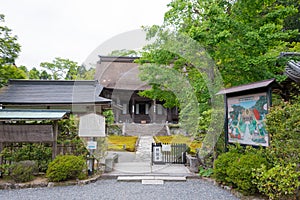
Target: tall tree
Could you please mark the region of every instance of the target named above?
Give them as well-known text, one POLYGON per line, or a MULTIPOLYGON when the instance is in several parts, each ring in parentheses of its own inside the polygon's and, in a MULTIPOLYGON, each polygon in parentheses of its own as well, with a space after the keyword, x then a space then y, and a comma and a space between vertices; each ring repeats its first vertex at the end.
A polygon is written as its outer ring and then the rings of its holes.
MULTIPOLYGON (((12 35, 12 31, 8 27, 0 25, 0 87, 1 87, 6 84, 9 79, 22 79, 26 78, 26 72, 14 65, 16 57, 17 58, 20 51, 20 46, 17 42, 17 36, 12 35)), ((0 23, 3 23, 5 18, 3 14, 0 14, 0 23)))
POLYGON ((10 79, 23 79, 27 78, 26 73, 22 70, 15 66, 15 65, 6 64, 2 66, 0 66, 0 88, 4 86, 8 81, 10 79))
MULTIPOLYGON (((288 51, 300 44, 288 42, 295 39, 299 35, 299 31, 295 27, 290 29, 285 29, 285 20, 289 17, 297 14, 297 8, 290 4, 283 5, 280 1, 272 0, 256 0, 252 1, 242 0, 204 0, 200 1, 192 0, 174 0, 168 5, 170 9, 165 13, 164 22, 161 26, 146 27, 149 39, 156 37, 156 41, 152 44, 145 47, 145 51, 142 56, 141 63, 149 62, 161 65, 170 65, 181 74, 186 76, 193 88, 198 100, 200 108, 199 110, 203 115, 210 106, 211 98, 214 98, 207 84, 209 79, 213 84, 216 71, 204 65, 216 65, 216 68, 222 75, 225 87, 229 87, 270 78, 276 78, 280 81, 285 79, 284 73, 284 66, 275 66, 279 55, 281 51, 288 51), (190 62, 194 59, 188 59, 184 56, 187 52, 172 51, 179 45, 185 46, 185 42, 177 43, 169 39, 175 35, 183 35, 189 37, 205 50, 193 53, 195 56, 205 60, 210 57, 214 63, 204 62, 196 63, 190 62), (197 65, 201 66, 202 70, 195 70, 197 65), (201 57, 203 53, 207 53, 207 57, 201 57)), ((155 70, 155 67, 147 66, 142 68, 141 76, 144 80, 149 81, 153 86, 152 90, 144 92, 143 94, 150 97, 155 96, 171 103, 176 104, 172 95, 167 95, 159 90, 166 91, 164 85, 155 83, 152 79, 159 75, 151 75, 151 68, 155 70)))
POLYGON ((58 57, 54 59, 52 63, 48 62, 42 62, 40 65, 40 66, 51 73, 52 79, 57 80, 74 80, 77 78, 78 70, 80 67, 77 63, 68 59, 64 59, 58 57))
MULTIPOLYGON (((20 51, 20 46, 17 42, 17 36, 13 35, 12 34, 12 30, 5 26, 0 26, 0 66, 2 66, 5 64, 14 64, 16 58, 17 58, 20 51)), ((3 23, 5 18, 3 14, 0 14, 0 23, 3 23)))
POLYGON ((223 0, 188 1, 174 0, 168 5, 172 8, 166 13, 164 27, 175 27, 175 30, 187 34, 201 44, 209 53, 216 63, 223 76, 226 86, 232 86, 274 77, 282 79, 279 75, 283 73, 283 68, 275 68, 274 66, 280 52, 288 49, 290 45, 287 41, 295 37, 299 34, 299 30, 284 30, 284 19, 297 13, 297 9, 289 5, 285 6, 273 0, 256 0, 254 1, 238 0, 233 3, 229 1, 223 0))

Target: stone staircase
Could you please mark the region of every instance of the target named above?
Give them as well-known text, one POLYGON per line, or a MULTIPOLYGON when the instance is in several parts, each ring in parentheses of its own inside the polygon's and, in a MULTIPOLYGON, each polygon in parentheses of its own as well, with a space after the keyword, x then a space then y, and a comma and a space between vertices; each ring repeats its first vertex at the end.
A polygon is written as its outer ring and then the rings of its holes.
POLYGON ((152 143, 154 143, 154 140, 152 136, 140 136, 139 138, 139 142, 137 146, 136 153, 136 157, 135 162, 151 162, 151 153, 152 143))
POLYGON ((125 127, 123 127, 125 134, 125 135, 138 136, 152 136, 163 135, 167 135, 167 129, 165 124, 142 124, 128 123, 124 123, 123 126, 125 127))

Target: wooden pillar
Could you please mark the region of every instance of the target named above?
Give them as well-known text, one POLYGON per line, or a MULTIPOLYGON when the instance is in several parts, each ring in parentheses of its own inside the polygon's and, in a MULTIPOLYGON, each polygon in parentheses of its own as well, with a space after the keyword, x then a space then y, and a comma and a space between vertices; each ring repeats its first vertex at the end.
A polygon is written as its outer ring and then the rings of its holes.
POLYGON ((53 137, 52 152, 52 159, 56 159, 55 158, 57 154, 57 144, 58 128, 58 121, 56 121, 58 120, 54 121, 53 130, 53 137))
POLYGON ((153 100, 153 123, 157 122, 156 121, 156 117, 157 109, 156 100, 153 100))
POLYGON ((135 101, 132 97, 132 121, 134 124, 135 112, 135 101))
POLYGON ((115 117, 115 123, 118 123, 119 122, 120 110, 118 109, 114 109, 115 117))

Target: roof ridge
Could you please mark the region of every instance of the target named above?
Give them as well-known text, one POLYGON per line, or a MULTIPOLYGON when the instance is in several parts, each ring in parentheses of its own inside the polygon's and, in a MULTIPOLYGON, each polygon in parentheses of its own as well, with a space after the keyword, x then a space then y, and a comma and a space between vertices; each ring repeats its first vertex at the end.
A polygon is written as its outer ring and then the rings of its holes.
POLYGON ((49 85, 54 84, 73 85, 77 83, 84 84, 99 84, 98 80, 41 80, 23 79, 10 79, 9 81, 9 85, 14 84, 42 84, 44 85, 51 84, 49 85))

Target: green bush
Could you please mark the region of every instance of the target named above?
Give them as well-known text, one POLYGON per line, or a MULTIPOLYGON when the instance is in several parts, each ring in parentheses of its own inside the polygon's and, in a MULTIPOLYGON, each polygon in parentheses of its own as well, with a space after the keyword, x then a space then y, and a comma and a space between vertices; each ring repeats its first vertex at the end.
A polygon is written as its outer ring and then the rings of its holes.
POLYGON ((85 178, 86 174, 86 162, 84 158, 80 156, 68 155, 63 155, 61 156, 57 156, 49 165, 47 170, 46 177, 51 181, 57 182, 72 179, 77 179, 75 178, 81 179, 85 178))
POLYGON ((13 162, 18 162, 27 160, 31 160, 36 161, 40 172, 46 172, 48 164, 50 163, 52 156, 52 148, 47 146, 46 144, 21 144, 23 145, 17 148, 12 148, 8 147, 4 148, 1 154, 3 156, 5 160, 13 162))
POLYGON ((0 177, 4 176, 9 175, 9 173, 10 165, 8 164, 1 164, 0 167, 0 177))
POLYGON ((29 161, 21 161, 12 165, 10 169, 10 174, 12 178, 15 182, 26 182, 30 181, 34 179, 34 173, 38 172, 38 167, 36 163, 36 162, 27 160, 29 161))
POLYGON ((225 183, 228 184, 232 184, 227 179, 227 170, 230 166, 235 160, 239 159, 240 155, 238 152, 233 151, 229 151, 229 152, 219 155, 217 159, 215 160, 214 165, 214 178, 219 182, 225 183))
POLYGON ((300 163, 300 136, 299 132, 300 128, 300 102, 298 97, 295 102, 289 103, 291 102, 285 102, 278 106, 273 107, 267 117, 266 126, 267 124, 267 130, 271 137, 270 147, 269 152, 272 157, 274 161, 272 162, 276 163, 280 162, 285 163, 300 163))
POLYGON ((105 121, 106 125, 112 125, 114 122, 114 114, 112 110, 105 110, 105 112, 104 110, 102 114, 105 118, 105 121))
POLYGON ((226 179, 228 182, 233 183, 236 188, 237 186, 237 189, 245 194, 253 194, 257 192, 257 188, 255 184, 252 181, 252 174, 253 170, 259 168, 263 165, 267 165, 268 164, 266 158, 262 157, 261 155, 250 152, 243 155, 238 159, 237 159, 230 163, 229 164, 228 168, 226 169, 226 173, 228 177, 226 179))
POLYGON ((258 190, 262 193, 266 195, 271 199, 295 199, 296 192, 298 187, 300 187, 300 172, 298 172, 296 168, 296 164, 289 163, 285 166, 281 165, 276 165, 272 168, 268 170, 266 166, 263 165, 262 167, 255 170, 252 174, 254 178, 253 182, 257 185, 258 190))

